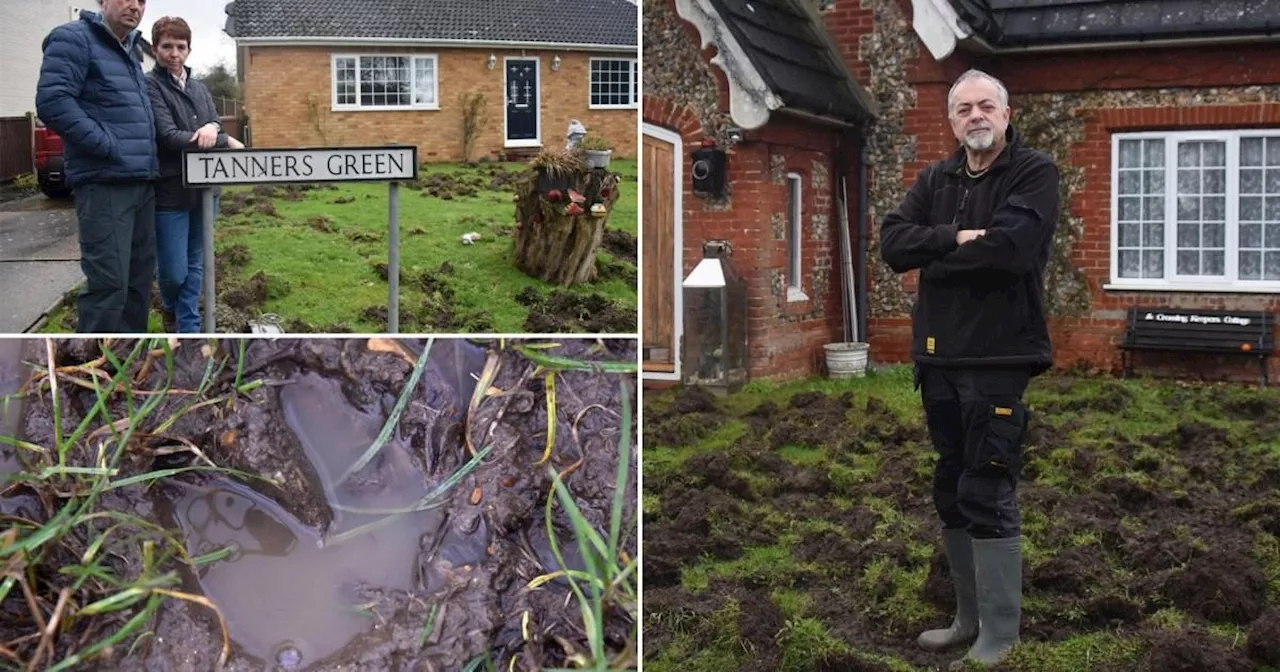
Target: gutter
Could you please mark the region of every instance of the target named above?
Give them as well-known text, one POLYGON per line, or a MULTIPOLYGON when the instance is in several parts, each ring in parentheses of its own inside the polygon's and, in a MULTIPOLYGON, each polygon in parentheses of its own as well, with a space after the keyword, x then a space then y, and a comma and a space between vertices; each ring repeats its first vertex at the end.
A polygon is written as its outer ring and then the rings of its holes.
POLYGON ((912 27, 936 61, 943 60, 952 54, 958 45, 963 44, 980 54, 992 56, 1031 53, 1065 53, 1096 50, 1133 49, 1159 47, 1190 47, 1244 44, 1274 41, 1279 37, 1273 29, 1260 34, 1189 38, 1170 38, 1160 37, 1147 39, 1143 37, 1105 41, 1065 42, 1060 43, 1016 46, 995 46, 984 39, 961 17, 948 0, 911 0, 913 11, 912 27))
POLYGON ((994 47, 976 35, 967 39, 966 43, 976 47, 978 52, 989 55, 999 55, 1019 53, 1064 53, 1097 50, 1131 49, 1161 47, 1194 47, 1275 42, 1280 36, 1269 31, 1265 34, 1188 38, 1137 38, 1122 40, 1091 42, 1066 42, 1068 43, 994 47))
POLYGON ((858 125, 853 122, 835 117, 805 111, 799 108, 783 106, 774 111, 815 123, 843 128, 856 128, 858 125))
POLYGON ((321 46, 344 45, 407 46, 463 47, 508 49, 533 49, 611 52, 638 52, 638 45, 619 45, 481 40, 468 40, 356 37, 290 36, 275 36, 273 37, 231 37, 240 46, 321 46))

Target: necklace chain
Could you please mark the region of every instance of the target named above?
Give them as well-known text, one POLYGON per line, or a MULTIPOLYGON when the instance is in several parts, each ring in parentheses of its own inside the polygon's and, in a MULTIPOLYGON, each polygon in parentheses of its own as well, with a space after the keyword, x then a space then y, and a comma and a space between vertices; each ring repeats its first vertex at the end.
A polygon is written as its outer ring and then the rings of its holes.
POLYGON ((986 168, 976 173, 972 172, 966 162, 964 166, 965 171, 969 178, 976 178, 980 177, 986 173, 990 168, 989 166, 986 168))

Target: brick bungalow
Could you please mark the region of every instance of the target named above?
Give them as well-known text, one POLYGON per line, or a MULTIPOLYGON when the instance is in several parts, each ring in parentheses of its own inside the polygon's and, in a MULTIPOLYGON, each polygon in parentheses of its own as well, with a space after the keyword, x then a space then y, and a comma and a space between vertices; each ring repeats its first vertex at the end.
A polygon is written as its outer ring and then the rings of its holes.
MULTIPOLYGON (((1077 0, 674 0, 645 6, 645 123, 693 138, 722 138, 731 121, 728 73, 696 45, 714 45, 727 31, 699 34, 695 9, 706 6, 799 7, 817 14, 848 69, 869 91, 876 109, 874 125, 866 134, 867 185, 865 210, 851 187, 847 211, 855 240, 866 231, 865 253, 857 253, 860 326, 876 362, 906 361, 916 275, 896 276, 878 259, 875 237, 883 215, 898 204, 922 167, 953 152, 957 146, 945 118, 945 98, 953 80, 972 66, 1001 78, 1010 90, 1013 121, 1033 145, 1053 155, 1063 173, 1063 207, 1046 290, 1058 366, 1118 371, 1128 308, 1151 305, 1167 309, 1275 311, 1280 301, 1280 44, 1271 28, 1280 16, 1276 3, 1077 0), (675 53, 682 68, 697 68, 702 87, 688 87, 669 69, 675 53)), ((774 316, 759 315, 749 343, 751 376, 821 373, 821 341, 839 335, 808 336, 805 329, 780 327, 787 316, 765 282, 752 286, 752 305, 774 316)), ((685 238, 729 211, 763 212, 754 221, 786 209, 768 168, 745 165, 734 147, 728 161, 738 165, 731 196, 719 204, 682 194, 685 238)), ((1139 368, 1218 378, 1256 377, 1257 361, 1214 356, 1143 353, 1139 368)), ((750 227, 730 224, 729 235, 770 243, 750 227)), ((857 150, 839 151, 846 175, 856 174, 857 150)), ((759 272, 767 275, 782 266, 762 258, 759 272)), ((685 240, 686 265, 701 255, 685 240)), ((1280 357, 1267 361, 1271 377, 1280 374, 1280 357)), ((837 152, 831 142, 815 151, 837 152)))
POLYGON ((473 134, 470 158, 530 155, 545 147, 562 147, 570 120, 579 119, 593 135, 601 135, 613 143, 615 156, 635 157, 638 102, 638 8, 633 0, 438 0, 408 3, 397 0, 236 0, 228 5, 226 32, 237 41, 237 64, 252 145, 263 147, 379 145, 391 141, 416 145, 422 161, 455 161, 464 159, 464 123, 487 118, 487 124, 473 134))

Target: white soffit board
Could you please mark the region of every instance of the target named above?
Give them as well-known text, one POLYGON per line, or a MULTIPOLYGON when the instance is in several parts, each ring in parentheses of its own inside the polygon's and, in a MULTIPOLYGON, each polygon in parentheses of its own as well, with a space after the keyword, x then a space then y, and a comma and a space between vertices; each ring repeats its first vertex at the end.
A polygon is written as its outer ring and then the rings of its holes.
POLYGON ((700 49, 714 44, 718 53, 709 61, 725 73, 729 88, 731 117, 735 124, 745 129, 759 128, 768 122, 771 112, 784 106, 783 102, 768 86, 739 43, 729 30, 709 0, 676 0, 677 15, 693 24, 699 32, 701 40, 700 49))

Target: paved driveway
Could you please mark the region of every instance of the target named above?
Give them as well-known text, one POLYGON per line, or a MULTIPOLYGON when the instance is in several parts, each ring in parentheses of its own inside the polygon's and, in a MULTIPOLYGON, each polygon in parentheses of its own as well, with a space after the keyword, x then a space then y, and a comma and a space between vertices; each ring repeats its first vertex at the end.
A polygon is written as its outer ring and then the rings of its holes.
POLYGON ((48 307, 84 278, 79 265, 80 256, 75 213, 72 200, 54 201, 41 195, 0 204, 0 333, 16 333, 26 331, 38 321, 48 307))

